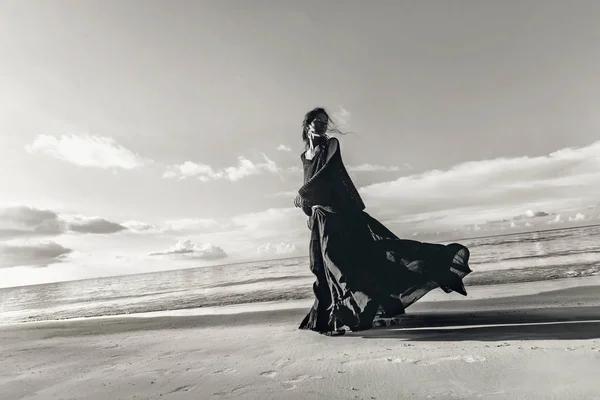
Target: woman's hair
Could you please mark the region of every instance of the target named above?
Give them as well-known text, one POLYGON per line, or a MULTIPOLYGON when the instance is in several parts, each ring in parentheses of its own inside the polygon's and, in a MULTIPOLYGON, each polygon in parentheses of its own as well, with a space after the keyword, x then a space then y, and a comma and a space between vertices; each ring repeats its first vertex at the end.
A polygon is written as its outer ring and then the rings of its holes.
POLYGON ((303 121, 302 128, 302 139, 305 144, 305 147, 309 147, 308 127, 315 118, 321 113, 325 115, 327 119, 327 127, 325 137, 328 137, 327 133, 330 132, 341 134, 344 135, 347 133, 342 132, 335 123, 323 107, 318 107, 313 109, 306 113, 303 121))

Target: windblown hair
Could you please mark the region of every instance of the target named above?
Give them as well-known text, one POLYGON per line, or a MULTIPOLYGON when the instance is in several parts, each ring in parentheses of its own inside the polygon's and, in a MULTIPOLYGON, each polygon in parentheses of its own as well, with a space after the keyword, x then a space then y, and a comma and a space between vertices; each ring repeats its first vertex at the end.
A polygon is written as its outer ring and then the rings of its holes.
POLYGON ((336 124, 329 115, 323 107, 318 107, 313 109, 306 113, 302 125, 302 139, 305 144, 305 148, 309 147, 308 127, 315 118, 320 114, 324 114, 327 118, 327 127, 325 135, 325 139, 329 137, 326 133, 335 133, 344 135, 348 134, 341 131, 336 124))

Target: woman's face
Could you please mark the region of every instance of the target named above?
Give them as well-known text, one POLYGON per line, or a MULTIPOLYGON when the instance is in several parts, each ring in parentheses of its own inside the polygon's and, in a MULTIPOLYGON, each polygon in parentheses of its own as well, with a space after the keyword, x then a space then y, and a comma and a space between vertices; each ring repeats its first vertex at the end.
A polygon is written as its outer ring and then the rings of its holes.
POLYGON ((313 135, 320 136, 324 135, 327 129, 328 117, 324 114, 320 112, 315 118, 308 126, 308 131, 309 135, 313 135))

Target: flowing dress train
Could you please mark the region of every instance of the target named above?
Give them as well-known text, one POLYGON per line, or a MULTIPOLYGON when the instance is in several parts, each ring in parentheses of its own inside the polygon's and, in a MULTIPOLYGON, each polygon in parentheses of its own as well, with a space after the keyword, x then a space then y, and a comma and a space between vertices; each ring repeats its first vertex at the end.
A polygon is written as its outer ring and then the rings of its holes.
POLYGON ((316 156, 309 160, 301 154, 304 171, 304 182, 294 202, 308 217, 308 226, 311 232, 309 251, 311 271, 316 277, 313 287, 315 298, 314 304, 298 328, 324 333, 333 332, 344 325, 353 331, 371 329, 376 316, 393 317, 404 313, 406 308, 435 288, 440 288, 447 293, 454 291, 466 296, 466 291, 462 281, 471 271, 468 265, 470 252, 465 246, 455 243, 444 245, 400 239, 376 219, 364 211, 365 206, 343 164, 338 140, 330 137, 316 156))

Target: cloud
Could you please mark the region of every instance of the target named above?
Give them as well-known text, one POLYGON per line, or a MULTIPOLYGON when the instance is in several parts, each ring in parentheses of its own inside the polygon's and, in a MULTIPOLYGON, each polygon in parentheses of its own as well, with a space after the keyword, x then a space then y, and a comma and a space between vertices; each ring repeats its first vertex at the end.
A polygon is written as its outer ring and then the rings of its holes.
POLYGON ((174 230, 184 230, 192 228, 198 228, 210 230, 220 227, 220 224, 216 220, 212 219, 187 218, 185 219, 168 220, 164 223, 174 230))
POLYGON ((262 245, 257 248, 257 253, 261 255, 281 255, 290 254, 296 252, 296 246, 293 244, 288 242, 274 243, 269 242, 262 245))
POLYGON ((356 166, 348 166, 347 169, 350 172, 391 172, 411 170, 413 168, 409 164, 405 164, 401 167, 397 166, 383 166, 366 163, 356 166))
POLYGON ((213 219, 191 218, 182 219, 168 220, 164 222, 164 230, 170 232, 174 232, 179 234, 184 233, 215 233, 233 229, 235 228, 231 222, 220 222, 213 219))
POLYGON ((194 163, 190 161, 187 161, 182 164, 169 166, 163 174, 163 178, 176 178, 183 179, 196 177, 202 181, 207 181, 221 179, 223 176, 222 172, 218 172, 208 165, 194 163))
POLYGON ((552 225, 558 224, 563 222, 559 213, 554 219, 547 221, 547 224, 552 225))
POLYGON ((25 150, 32 155, 41 154, 47 155, 66 162, 85 167, 108 169, 118 168, 127 170, 136 169, 150 162, 150 160, 146 160, 131 151, 120 145, 113 138, 84 135, 78 136, 76 135, 55 137, 48 135, 38 135, 31 144, 25 146, 25 150))
POLYGON ((112 234, 131 229, 131 233, 138 233, 150 230, 150 225, 134 221, 130 221, 126 224, 117 223, 101 217, 91 217, 80 215, 62 215, 50 210, 26 206, 0 207, 0 240, 9 240, 28 237, 56 236, 71 232, 90 234, 112 234))
POLYGON ((162 232, 179 237, 188 237, 201 243, 211 242, 225 244, 232 250, 232 254, 227 253, 233 257, 247 257, 257 251, 257 246, 262 243, 272 243, 266 251, 271 251, 277 248, 276 243, 290 243, 297 245, 300 240, 307 238, 308 230, 304 213, 300 209, 293 207, 287 208, 272 208, 258 212, 239 214, 224 220, 202 219, 183 219, 166 221, 160 225, 164 227, 162 232))
POLYGON ((515 219, 528 218, 535 218, 546 217, 550 215, 550 214, 543 211, 537 211, 527 210, 524 215, 516 217, 515 218, 515 219))
POLYGON ((61 245, 51 241, 32 244, 26 244, 14 245, 0 244, 0 268, 7 268, 21 266, 46 266, 55 263, 61 262, 65 256, 72 252, 72 250, 61 245))
POLYGON ((254 163, 242 157, 238 157, 238 166, 225 168, 226 177, 233 182, 243 178, 264 173, 262 172, 278 173, 279 169, 275 162, 271 160, 264 154, 261 154, 266 162, 260 163, 254 163))
POLYGON ((131 220, 121 223, 123 224, 119 224, 124 227, 129 231, 135 233, 158 233, 164 231, 164 227, 157 225, 145 223, 140 221, 131 220))
POLYGON ((287 168, 286 167, 285 171, 292 174, 303 174, 303 168, 299 166, 292 166, 287 168))
MULTIPOLYGON (((541 219, 545 217, 551 216, 553 214, 542 211, 538 211, 528 210, 523 213, 512 217, 513 218, 507 219, 496 220, 490 221, 486 221, 485 225, 491 226, 503 223, 510 223, 511 228, 517 227, 516 221, 528 220, 537 219, 541 219)), ((527 223, 523 226, 532 226, 532 223, 527 223)))
POLYGON ((334 122, 341 128, 345 128, 349 126, 350 122, 351 114, 351 112, 347 110, 347 109, 340 105, 339 110, 334 113, 332 117, 333 117, 334 122))
MULTIPOLYGON (((249 177, 260 175, 265 173, 282 175, 282 173, 296 175, 303 173, 303 168, 298 165, 283 167, 278 166, 276 162, 272 160, 265 154, 261 153, 263 160, 262 162, 255 162, 243 157, 239 157, 237 165, 219 169, 209 165, 187 161, 181 164, 168 165, 162 175, 163 179, 176 179, 180 180, 191 179, 197 179, 203 182, 207 182, 219 180, 227 180, 233 182, 249 177)), ((408 163, 401 166, 384 166, 367 163, 356 166, 347 166, 348 171, 352 173, 361 172, 394 172, 411 170, 412 168, 408 163)), ((288 146, 280 145, 276 150, 283 151, 292 151, 288 146)))
POLYGON ((101 217, 91 217, 80 215, 65 215, 60 217, 60 221, 64 223, 65 231, 87 234, 112 234, 124 231, 128 231, 132 233, 140 234, 144 233, 148 234, 167 233, 177 234, 188 233, 214 233, 229 230, 234 228, 233 223, 222 223, 212 219, 189 218, 181 219, 167 220, 159 224, 151 224, 139 221, 128 221, 121 223, 114 222, 101 217))
POLYGON ((294 229, 296 229, 300 226, 305 226, 305 216, 299 208, 292 207, 288 208, 271 208, 263 211, 238 215, 231 219, 236 225, 248 230, 258 232, 274 232, 278 234, 294 229))
POLYGON ((277 147, 278 152, 279 151, 290 152, 293 150, 290 147, 282 144, 277 147))
POLYGON ((166 170, 163 174, 163 178, 168 179, 179 178, 177 179, 196 178, 204 182, 225 179, 231 181, 237 181, 250 176, 259 175, 263 173, 278 173, 281 171, 277 164, 262 153, 264 161, 256 163, 249 160, 243 157, 238 157, 238 165, 232 166, 217 170, 208 165, 202 164, 197 164, 188 160, 182 164, 168 166, 166 170))
POLYGON ((112 222, 100 217, 90 217, 79 216, 73 217, 68 221, 69 230, 79 233, 90 234, 110 234, 122 231, 127 229, 126 227, 118 223, 112 222))
POLYGON ((479 224, 473 224, 475 225, 470 225, 466 226, 466 231, 472 231, 477 232, 483 229, 482 228, 479 224))
POLYGON ((586 219, 586 217, 585 215, 581 213, 577 213, 574 217, 569 217, 569 221, 582 221, 586 219))
POLYGON ((298 192, 297 190, 294 191, 282 191, 274 193, 269 196, 274 197, 282 197, 294 199, 298 192))
POLYGON ((0 240, 5 239, 12 239, 20 237, 54 236, 63 233, 66 229, 66 225, 64 221, 60 220, 58 214, 50 210, 45 210, 24 206, 0 208, 0 240))
MULTIPOLYGON (((565 218, 560 214, 549 213, 544 211, 540 211, 526 210, 523 214, 519 214, 510 219, 504 219, 487 221, 481 226, 483 231, 494 231, 501 230, 507 227, 514 229, 540 228, 546 225, 568 224, 566 226, 576 226, 578 222, 584 221, 589 218, 583 213, 578 213, 571 217, 565 218)), ((594 208, 593 206, 588 206, 587 209, 594 208)))
POLYGON ((225 258, 228 256, 221 247, 210 243, 200 245, 195 243, 190 240, 179 240, 176 244, 172 246, 167 250, 160 252, 156 252, 149 254, 152 256, 175 256, 179 255, 188 258, 206 260, 213 260, 225 258))
MULTIPOLYGON (((287 208, 271 208, 263 211, 243 214, 232 217, 232 222, 236 229, 225 234, 219 235, 219 241, 235 248, 235 252, 241 256, 245 256, 257 251, 257 243, 290 243, 300 247, 301 250, 305 249, 310 233, 307 226, 307 216, 299 208, 291 207, 287 208)), ((269 252, 273 250, 273 246, 277 246, 272 244, 269 248, 269 252)))
MULTIPOLYGON (((595 204, 600 194, 600 187, 596 184, 600 179, 600 141, 585 147, 563 149, 545 156, 531 157, 502 158, 462 163, 446 170, 434 170, 402 177, 392 181, 369 185, 359 189, 369 208, 389 219, 404 220, 417 216, 431 229, 460 227, 469 224, 482 224, 490 220, 511 219, 523 209, 550 209, 558 211, 568 209, 575 204, 595 204)), ((532 212, 525 215, 529 219, 545 216, 532 212)))

